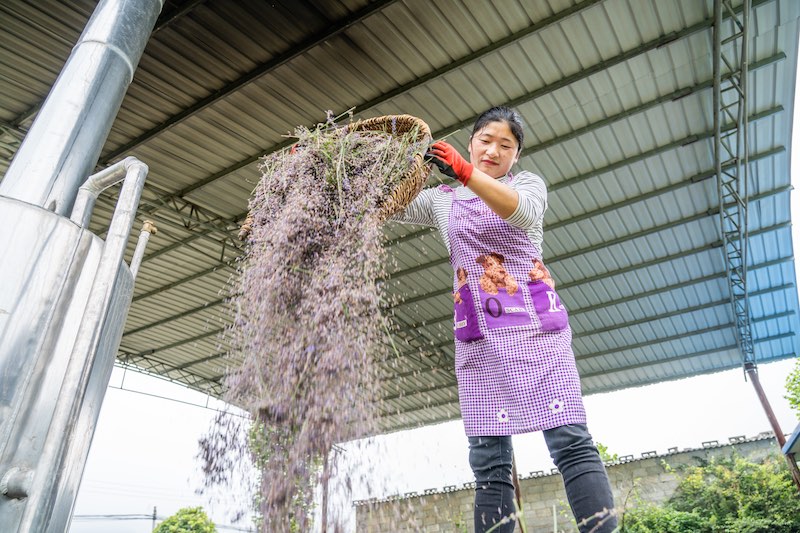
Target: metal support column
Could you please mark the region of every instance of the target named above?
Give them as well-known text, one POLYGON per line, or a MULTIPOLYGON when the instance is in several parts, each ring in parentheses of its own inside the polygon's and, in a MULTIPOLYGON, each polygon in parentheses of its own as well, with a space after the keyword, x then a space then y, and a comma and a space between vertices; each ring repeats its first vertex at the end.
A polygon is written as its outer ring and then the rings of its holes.
POLYGON ((42 207, 61 216, 69 216, 79 187, 94 170, 107 137, 163 4, 164 0, 101 0, 96 8, 23 141, 0 184, 0 195, 42 207))
POLYGON ((745 0, 741 13, 737 14, 733 8, 731 0, 715 0, 714 48, 713 57, 714 152, 718 194, 721 238, 736 332, 736 340, 743 358, 743 364, 755 363, 755 359, 750 320, 747 287, 748 202, 747 83, 747 72, 748 24, 751 0, 745 0), (723 26, 723 9, 728 17, 725 25, 733 27, 731 32, 726 32, 723 26), (723 65, 726 71, 723 76, 723 65))

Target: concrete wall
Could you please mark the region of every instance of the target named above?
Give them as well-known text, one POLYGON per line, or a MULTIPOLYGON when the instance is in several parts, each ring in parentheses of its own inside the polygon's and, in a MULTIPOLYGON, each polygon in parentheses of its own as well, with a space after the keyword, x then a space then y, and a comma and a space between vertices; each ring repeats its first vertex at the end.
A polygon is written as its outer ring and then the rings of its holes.
MULTIPOLYGON (((671 497, 680 479, 672 470, 683 465, 693 466, 712 457, 728 457, 736 450, 740 455, 759 461, 768 455, 781 453, 772 434, 762 434, 750 440, 740 437, 730 439, 730 443, 722 445, 715 441, 704 443, 702 448, 682 450, 672 449, 666 454, 658 455, 654 452, 645 452, 638 458, 627 456, 606 464, 613 490, 618 514, 645 501, 657 503, 671 497)), ((458 487, 452 486, 437 490, 429 490, 424 494, 356 502, 356 530, 360 533, 402 533, 406 532, 443 533, 473 533, 472 516, 474 485, 469 483, 458 487)), ((528 532, 554 532, 554 519, 557 523, 557 531, 571 532, 577 530, 569 508, 560 475, 556 471, 520 477, 523 506, 523 515, 528 532)))

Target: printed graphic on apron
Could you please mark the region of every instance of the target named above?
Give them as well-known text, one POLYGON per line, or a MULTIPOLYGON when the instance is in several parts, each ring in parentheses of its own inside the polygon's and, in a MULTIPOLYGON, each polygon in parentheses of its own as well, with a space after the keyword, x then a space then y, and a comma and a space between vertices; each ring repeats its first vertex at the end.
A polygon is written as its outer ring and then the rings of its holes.
POLYGON ((560 413, 564 410, 566 406, 565 402, 557 398, 552 400, 548 406, 553 413, 560 413))
POLYGON ((533 269, 528 274, 532 282, 538 281, 542 281, 552 289, 555 289, 555 283, 550 273, 541 260, 535 258, 533 261, 533 269))
POLYGON ((463 342, 467 342, 482 339, 483 335, 480 330, 473 298, 470 288, 467 282, 467 274, 464 268, 459 267, 457 270, 457 288, 454 294, 454 332, 456 339, 463 342))
POLYGON ((509 421, 509 417, 507 412, 506 409, 501 408, 498 412, 497 415, 497 419, 499 423, 505 423, 509 421))
POLYGON ((480 286, 483 291, 489 294, 496 295, 500 288, 505 288, 510 297, 514 295, 518 289, 518 285, 516 280, 511 274, 507 272, 503 266, 504 256, 494 252, 490 252, 489 254, 478 256, 476 261, 485 269, 479 281, 480 286))
POLYGON ((500 254, 493 252, 478 256, 475 261, 483 267, 484 271, 479 280, 479 295, 483 314, 486 322, 487 328, 491 329, 500 327, 519 326, 531 324, 530 316, 526 307, 523 293, 519 289, 517 281, 503 266, 504 257, 500 254))
POLYGON ((533 301, 536 314, 540 321, 542 330, 554 332, 563 330, 568 324, 568 315, 557 294, 552 288, 543 281, 528 282, 529 291, 533 301))

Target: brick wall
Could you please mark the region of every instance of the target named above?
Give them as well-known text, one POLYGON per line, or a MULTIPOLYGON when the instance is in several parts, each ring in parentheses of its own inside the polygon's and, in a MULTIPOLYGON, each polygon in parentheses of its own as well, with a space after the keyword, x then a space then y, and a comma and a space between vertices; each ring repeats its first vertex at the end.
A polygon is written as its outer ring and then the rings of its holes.
MULTIPOLYGON (((749 440, 742 437, 731 438, 729 443, 722 445, 716 441, 704 443, 701 448, 679 450, 671 448, 667 454, 658 455, 654 452, 645 452, 639 457, 627 456, 606 464, 618 511, 633 507, 642 501, 662 502, 671 496, 678 484, 678 476, 671 470, 682 465, 697 465, 713 457, 729 457, 735 449, 740 455, 759 461, 768 455, 781 452, 772 434, 762 434, 749 440)), ((452 486, 436 490, 427 490, 424 494, 356 502, 356 530, 360 533, 398 533, 413 532, 436 533, 473 533, 472 514, 474 483, 458 487, 452 486)), ((520 482, 523 505, 523 514, 528 532, 552 532, 556 520, 558 531, 571 532, 577 530, 568 506, 560 475, 556 472, 521 475, 520 482)))

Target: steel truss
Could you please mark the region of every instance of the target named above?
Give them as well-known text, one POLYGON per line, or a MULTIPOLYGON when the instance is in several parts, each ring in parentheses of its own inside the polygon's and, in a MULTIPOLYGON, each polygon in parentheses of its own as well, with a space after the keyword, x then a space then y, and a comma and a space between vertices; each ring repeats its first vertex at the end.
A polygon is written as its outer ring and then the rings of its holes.
POLYGON ((748 51, 748 31, 751 0, 745 0, 739 9, 734 9, 731 0, 714 0, 713 61, 714 155, 719 203, 719 215, 723 254, 727 276, 736 334, 736 341, 741 353, 745 368, 755 365, 755 356, 749 309, 747 282, 748 211, 748 112, 747 99, 748 51))

